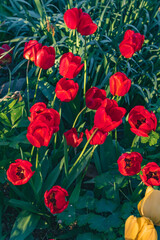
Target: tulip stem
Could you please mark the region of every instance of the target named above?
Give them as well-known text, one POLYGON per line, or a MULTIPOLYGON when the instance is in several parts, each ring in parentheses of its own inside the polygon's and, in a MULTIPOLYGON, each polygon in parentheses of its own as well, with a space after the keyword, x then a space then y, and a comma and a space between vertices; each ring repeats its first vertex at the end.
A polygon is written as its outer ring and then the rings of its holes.
POLYGON ((136 135, 133 140, 131 147, 131 152, 135 146, 136 148, 136 143, 138 142, 139 138, 139 137, 140 136, 136 135))
POLYGON ((78 54, 79 47, 79 43, 78 32, 76 30, 76 51, 78 54))
POLYGON ((11 85, 11 73, 10 69, 6 63, 6 66, 9 72, 9 82, 8 95, 10 93, 11 85))
POLYGON ((87 72, 87 68, 86 55, 86 35, 85 38, 85 42, 84 55, 84 95, 85 97, 86 90, 86 86, 87 72))
POLYGON ((37 148, 36 159, 36 165, 35 167, 37 170, 38 166, 38 158, 39 148, 37 148))
POLYGON ((129 57, 126 62, 125 69, 124 67, 124 72, 126 72, 127 65, 129 61, 129 57))
POLYGON ((88 140, 83 149, 81 152, 81 153, 75 162, 72 167, 69 171, 69 175, 73 169, 79 161, 82 156, 84 153, 87 147, 95 133, 98 131, 98 128, 96 128, 88 140))
POLYGON ((33 155, 34 149, 36 147, 32 146, 31 153, 31 158, 30 156, 29 161, 30 163, 33 155))
POLYGON ((80 115, 86 108, 86 105, 78 114, 73 124, 72 128, 74 128, 78 119, 80 115))
POLYGON ((29 116, 29 108, 30 110, 29 105, 29 85, 28 72, 30 60, 28 60, 27 64, 26 73, 26 77, 27 91, 27 101, 28 111, 27 112, 29 116))
POLYGON ((54 104, 56 99, 56 95, 55 93, 53 100, 51 104, 51 107, 54 108, 54 104))
POLYGON ((118 59, 115 65, 114 71, 116 74, 117 70, 117 65, 119 61, 122 56, 121 54, 118 58, 118 59))
POLYGON ((117 128, 115 128, 115 140, 116 154, 117 158, 118 156, 118 150, 117 137, 117 128))
POLYGON ((33 102, 34 105, 35 102, 37 93, 38 85, 38 84, 40 77, 42 69, 43 68, 40 68, 37 80, 35 91, 33 102))

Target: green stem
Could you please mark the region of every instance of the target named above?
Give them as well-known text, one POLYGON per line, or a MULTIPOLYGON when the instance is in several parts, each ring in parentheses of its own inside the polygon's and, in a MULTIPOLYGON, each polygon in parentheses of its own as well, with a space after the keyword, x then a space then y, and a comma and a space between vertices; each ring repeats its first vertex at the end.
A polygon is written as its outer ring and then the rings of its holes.
POLYGON ((86 108, 86 105, 78 114, 73 124, 72 128, 74 128, 78 119, 80 115, 86 108))
POLYGON ((72 170, 76 165, 77 164, 84 153, 87 147, 90 142, 90 141, 94 135, 98 130, 98 128, 96 128, 88 140, 83 149, 81 153, 75 162, 72 167, 69 171, 69 175, 70 174, 72 170))
POLYGON ((79 43, 78 32, 76 30, 76 51, 78 54, 79 47, 79 43))
POLYGON ((42 69, 43 68, 40 68, 37 80, 35 91, 33 102, 34 105, 35 102, 37 93, 38 85, 38 84, 40 77, 42 69))
POLYGON ((129 57, 126 62, 126 63, 124 70, 124 74, 126 71, 127 65, 129 61, 129 57))
POLYGON ((118 150, 117 137, 117 128, 115 128, 115 140, 116 154, 118 158, 118 150))
POLYGON ((115 65, 114 71, 116 74, 117 70, 117 65, 119 61, 122 56, 121 54, 118 58, 118 59, 115 65))
POLYGON ((36 147, 32 146, 31 152, 31 156, 29 160, 31 163, 32 155, 33 157, 34 148, 36 147))
POLYGON ((38 167, 39 161, 38 163, 38 158, 39 148, 37 148, 36 159, 36 164, 35 168, 37 169, 38 167))
POLYGON ((138 143, 139 138, 139 137, 140 136, 136 135, 133 140, 131 147, 131 152, 133 149, 134 146, 135 148, 137 141, 138 143))
POLYGON ((84 95, 85 97, 86 90, 86 86, 87 72, 87 68, 86 55, 86 35, 85 38, 85 42, 84 55, 84 95))
POLYGON ((51 104, 51 107, 54 108, 54 104, 56 99, 56 95, 55 93, 53 100, 51 104))
POLYGON ((10 93, 11 85, 11 72, 7 64, 6 66, 9 72, 9 82, 8 95, 10 93))
POLYGON ((29 108, 30 110, 29 105, 29 85, 28 72, 30 60, 28 60, 27 64, 26 73, 26 77, 27 91, 27 100, 28 112, 27 110, 29 116, 29 108))
POLYGON ((74 53, 75 41, 75 29, 72 30, 73 35, 72 46, 72 53, 74 53))
POLYGON ((56 145, 57 137, 57 131, 54 136, 54 149, 56 149, 56 145))

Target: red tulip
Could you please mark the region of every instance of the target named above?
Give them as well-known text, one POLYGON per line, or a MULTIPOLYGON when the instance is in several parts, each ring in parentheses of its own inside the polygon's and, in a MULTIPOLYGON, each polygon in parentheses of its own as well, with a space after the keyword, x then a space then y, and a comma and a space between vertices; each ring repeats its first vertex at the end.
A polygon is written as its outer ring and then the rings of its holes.
POLYGON ((66 80, 66 78, 63 78, 61 79, 57 82, 55 90, 56 96, 60 101, 64 102, 68 102, 74 99, 76 96, 79 89, 79 87, 78 83, 76 83, 72 80, 66 80))
POLYGON ((150 186, 160 186, 160 167, 154 162, 149 162, 142 170, 143 175, 140 175, 141 179, 145 185, 150 186))
POLYGON ((35 62, 34 60, 35 65, 45 70, 50 68, 54 65, 55 61, 55 51, 54 47, 50 47, 44 46, 36 52, 35 57, 35 62))
POLYGON ((45 110, 39 113, 35 117, 28 127, 26 136, 29 142, 34 146, 39 148, 42 146, 48 146, 52 136, 55 132, 59 131, 60 117, 59 113, 56 110, 52 109, 45 109, 45 110))
POLYGON ((82 35, 90 35, 94 33, 97 29, 97 25, 94 23, 93 22, 89 14, 82 12, 82 9, 73 8, 68 10, 67 10, 64 15, 64 21, 68 28, 73 29, 77 29, 78 32, 82 35))
MULTIPOLYGON (((96 144, 100 145, 104 143, 108 135, 108 133, 106 132, 104 132, 100 130, 98 130, 93 136, 91 140, 90 139, 90 144, 93 145, 98 145, 96 144)), ((87 129, 86 128, 85 133, 87 138, 87 142, 95 130, 96 128, 97 127, 93 127, 90 131, 87 129)))
POLYGON ((116 128, 122 123, 122 119, 126 112, 126 109, 122 108, 123 107, 118 107, 118 105, 116 101, 115 100, 111 100, 107 98, 103 101, 102 105, 97 109, 97 110, 95 114, 94 121, 94 126, 105 132, 107 132, 111 131, 116 128))
POLYGON ((30 40, 30 41, 25 43, 25 45, 23 55, 24 58, 31 61, 35 61, 35 56, 38 50, 40 50, 42 48, 42 44, 40 43, 36 40, 30 40))
POLYGON ((117 161, 118 165, 118 169, 121 174, 125 176, 132 176, 140 172, 141 168, 141 163, 143 159, 140 153, 136 152, 132 152, 130 153, 125 153, 121 155, 117 161))
POLYGON ((123 96, 127 93, 128 93, 129 90, 131 86, 131 80, 127 78, 127 77, 124 73, 120 72, 118 72, 114 74, 110 77, 109 83, 110 85, 110 91, 112 95, 123 96))
MULTIPOLYGON (((7 54, 0 59, 0 65, 3 64, 1 65, 10 64, 12 61, 12 56, 11 58, 10 53, 14 53, 13 52, 12 50, 11 52, 7 54)), ((12 48, 8 45, 6 44, 3 44, 0 49, 0 57, 4 54, 6 54, 4 53, 8 51, 12 48)))
POLYGON ((86 101, 86 106, 91 109, 96 110, 100 107, 104 99, 106 99, 106 91, 98 88, 97 87, 93 87, 91 88, 87 91, 85 95, 86 101))
POLYGON ((36 121, 31 122, 29 126, 28 125, 27 134, 26 136, 29 142, 34 146, 38 148, 40 148, 42 146, 48 146, 51 139, 53 133, 49 126, 46 123, 39 120, 34 120, 36 121))
POLYGON ((33 175, 36 172, 31 170, 32 165, 29 161, 18 159, 14 161, 16 162, 15 163, 11 163, 8 170, 7 171, 7 179, 14 185, 22 185, 27 183, 33 175))
POLYGON ((45 103, 41 102, 39 102, 35 104, 31 107, 30 112, 31 112, 31 116, 27 118, 30 120, 28 121, 33 121, 38 115, 38 114, 42 112, 47 108, 45 103))
POLYGON ((43 122, 48 125, 52 132, 54 133, 58 131, 59 131, 60 117, 59 113, 55 110, 50 108, 51 109, 47 109, 47 108, 42 112, 41 112, 37 115, 36 120, 42 121, 43 122))
POLYGON ((148 137, 148 135, 152 130, 155 131, 156 129, 157 124, 157 120, 155 114, 152 112, 150 112, 143 107, 145 106, 136 106, 130 111, 128 121, 131 127, 130 131, 131 130, 134 133, 139 136, 148 137))
POLYGON ((80 133, 79 138, 78 135, 76 128, 73 128, 64 133, 65 139, 66 137, 67 145, 74 147, 78 147, 83 140, 83 133, 80 133))
POLYGON ((137 51, 139 51, 142 47, 145 37, 139 33, 136 33, 132 30, 127 30, 125 33, 123 41, 120 43, 119 48, 122 55, 126 58, 131 58, 133 54, 137 51))
POLYGON ((82 69, 84 65, 85 64, 81 64, 81 57, 79 56, 74 56, 73 53, 69 52, 64 54, 63 54, 60 60, 59 72, 60 74, 61 75, 66 78, 70 78, 72 79, 76 77, 82 69))
POLYGON ((60 213, 62 212, 68 207, 69 201, 66 201, 66 197, 68 196, 68 192, 63 188, 62 188, 59 186, 53 186, 50 190, 45 192, 44 197, 44 201, 47 208, 49 208, 51 213, 54 214, 60 213))

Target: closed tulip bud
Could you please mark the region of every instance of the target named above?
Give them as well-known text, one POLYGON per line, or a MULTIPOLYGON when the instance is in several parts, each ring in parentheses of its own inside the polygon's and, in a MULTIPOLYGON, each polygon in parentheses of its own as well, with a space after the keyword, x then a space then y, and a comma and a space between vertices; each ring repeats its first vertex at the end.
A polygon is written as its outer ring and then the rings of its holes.
POLYGON ((126 220, 125 227, 125 240, 157 240, 158 238, 156 230, 154 227, 153 223, 149 218, 143 217, 137 218, 132 215, 126 220))
POLYGON ((149 186, 146 191, 145 196, 139 203, 138 206, 138 210, 141 216, 143 216, 147 217, 151 219, 155 225, 160 226, 160 192, 159 190, 155 190, 150 186, 149 186))
POLYGON ((110 91, 112 95, 117 96, 123 96, 127 93, 128 93, 129 90, 131 86, 131 81, 125 74, 121 72, 118 72, 114 74, 110 77, 109 83, 110 85, 110 91))

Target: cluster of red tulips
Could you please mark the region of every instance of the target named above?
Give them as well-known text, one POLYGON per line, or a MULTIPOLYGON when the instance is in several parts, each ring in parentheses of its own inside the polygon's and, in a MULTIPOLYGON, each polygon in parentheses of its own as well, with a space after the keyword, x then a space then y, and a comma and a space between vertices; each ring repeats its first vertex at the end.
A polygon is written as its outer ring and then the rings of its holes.
MULTIPOLYGON (((86 107, 95 111, 94 124, 91 130, 85 130, 86 137, 91 145, 99 145, 104 143, 107 137, 109 132, 117 128, 122 123, 122 119, 127 112, 125 108, 119 107, 116 100, 107 98, 105 90, 95 87, 91 87, 85 94, 86 107)), ((27 138, 32 145, 38 148, 42 146, 48 146, 53 134, 59 131, 60 117, 59 113, 52 108, 48 109, 44 103, 38 102, 32 106, 30 110, 31 114, 29 118, 30 124, 27 131, 27 138)), ((80 86, 73 80, 80 72, 84 66, 81 62, 81 57, 69 52, 62 55, 60 61, 59 72, 62 77, 56 84, 55 93, 57 98, 63 102, 68 102, 73 100, 76 96, 80 86)), ((128 121, 131 127, 131 131, 138 136, 147 137, 150 132, 156 130, 157 122, 155 114, 149 111, 142 106, 136 106, 130 111, 128 121)), ((35 65, 43 69, 47 69, 53 66, 55 61, 55 49, 52 47, 43 46, 35 40, 31 40, 25 44, 23 57, 34 62, 35 65)), ((76 29, 80 34, 85 36, 93 34, 97 29, 97 25, 92 20, 89 14, 83 12, 82 9, 73 8, 66 11, 64 15, 64 20, 67 27, 71 29, 76 29)), ((34 173, 31 169, 31 163, 27 161, 18 159, 11 164, 7 172, 8 180, 17 185, 26 184, 34 173)), ((45 192, 45 204, 50 210, 52 214, 59 213, 63 211, 68 205, 68 201, 64 198, 68 195, 67 191, 59 186, 53 186, 50 190, 45 192)), ((120 173, 126 176, 131 176, 140 172, 142 159, 141 153, 135 152, 121 154, 117 162, 120 173)), ((134 53, 140 50, 144 41, 144 36, 131 30, 126 30, 123 41, 119 45, 120 53, 126 58, 131 58, 134 53)), ((110 87, 110 91, 113 96, 124 96, 129 90, 131 86, 131 81, 123 72, 117 72, 111 76, 109 81, 110 87)), ((155 162, 146 165, 142 170, 141 180, 148 186, 160 185, 160 168, 155 162)), ((82 132, 78 135, 76 128, 74 126, 64 133, 68 145, 77 148, 83 140, 84 133, 82 132)))

